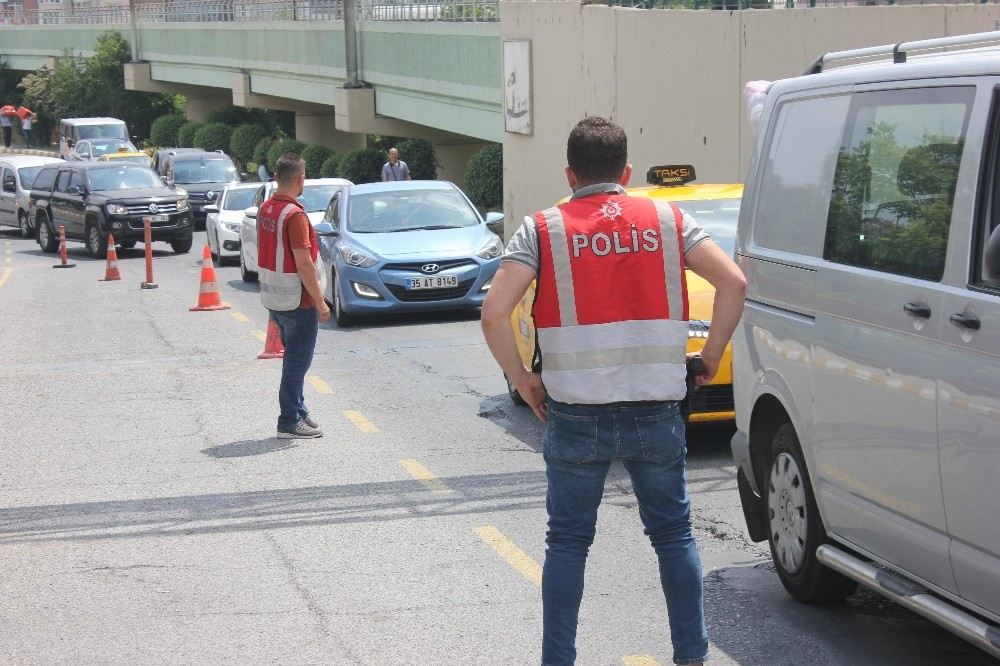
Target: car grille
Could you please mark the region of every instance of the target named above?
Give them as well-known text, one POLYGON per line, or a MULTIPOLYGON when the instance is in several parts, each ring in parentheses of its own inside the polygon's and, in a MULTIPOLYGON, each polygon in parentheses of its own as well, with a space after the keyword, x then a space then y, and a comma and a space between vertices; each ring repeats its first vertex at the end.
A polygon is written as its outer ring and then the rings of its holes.
POLYGON ((692 413, 713 412, 725 412, 734 410, 733 385, 708 385, 700 388, 691 395, 690 408, 692 413))
POLYGON ((414 290, 407 290, 401 285, 396 285, 390 284, 386 285, 392 294, 401 302, 419 302, 457 299, 465 296, 475 281, 474 278, 460 282, 457 287, 438 289, 414 290))
POLYGON ((432 274, 437 274, 444 270, 477 265, 474 261, 467 259, 456 259, 454 260, 428 261, 405 263, 395 263, 387 264, 380 270, 405 271, 410 271, 422 274, 421 267, 431 263, 439 265, 439 270, 432 274))
MULTIPOLYGON (((151 215, 149 208, 149 204, 144 204, 140 205, 130 205, 126 206, 128 210, 129 215, 151 215)), ((155 214, 172 214, 177 212, 177 204, 174 202, 157 204, 158 209, 155 214)))

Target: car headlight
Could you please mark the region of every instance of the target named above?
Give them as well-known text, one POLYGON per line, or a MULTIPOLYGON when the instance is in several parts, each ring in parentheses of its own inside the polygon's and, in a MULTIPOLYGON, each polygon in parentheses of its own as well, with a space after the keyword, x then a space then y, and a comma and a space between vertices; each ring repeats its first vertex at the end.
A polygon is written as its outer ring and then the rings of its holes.
POLYGON ((183 212, 189 210, 189 203, 187 198, 182 198, 177 201, 177 212, 183 212))
POLYGON ((107 210, 110 215, 114 215, 121 216, 128 215, 129 212, 127 207, 123 205, 111 203, 107 205, 107 210))
POLYGON ((503 251, 503 245, 499 237, 494 236, 486 242, 476 253, 477 256, 487 260, 499 257, 503 251))
POLYGON ((362 251, 349 245, 343 244, 338 249, 342 258, 348 265, 363 268, 371 267, 377 263, 377 259, 362 251))
POLYGON ((223 228, 233 233, 239 233, 242 225, 240 221, 224 221, 221 223, 223 228))
POLYGON ((689 327, 688 338, 707 338, 709 331, 711 322, 703 320, 691 320, 689 323, 689 327))

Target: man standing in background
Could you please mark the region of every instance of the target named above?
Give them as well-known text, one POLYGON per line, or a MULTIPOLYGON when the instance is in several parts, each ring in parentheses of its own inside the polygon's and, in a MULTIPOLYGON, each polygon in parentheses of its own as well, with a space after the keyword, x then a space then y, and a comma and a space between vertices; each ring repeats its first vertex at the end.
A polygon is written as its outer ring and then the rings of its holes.
POLYGON ((399 159, 399 153, 397 147, 393 147, 388 151, 389 157, 389 161, 383 165, 382 172, 382 181, 396 181, 411 180, 410 173, 407 164, 399 159))

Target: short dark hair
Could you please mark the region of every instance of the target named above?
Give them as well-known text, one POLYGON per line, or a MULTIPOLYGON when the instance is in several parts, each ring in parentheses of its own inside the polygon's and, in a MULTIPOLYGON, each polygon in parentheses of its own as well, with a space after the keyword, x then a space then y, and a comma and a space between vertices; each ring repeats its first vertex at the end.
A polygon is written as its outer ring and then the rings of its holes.
POLYGON ((276 162, 274 174, 274 180, 281 184, 291 183, 305 167, 305 162, 297 153, 287 153, 280 156, 276 162))
POLYGON ((620 126, 608 119, 594 116, 583 119, 574 127, 569 136, 567 144, 567 162, 579 181, 584 185, 605 182, 618 182, 627 164, 627 136, 620 126))

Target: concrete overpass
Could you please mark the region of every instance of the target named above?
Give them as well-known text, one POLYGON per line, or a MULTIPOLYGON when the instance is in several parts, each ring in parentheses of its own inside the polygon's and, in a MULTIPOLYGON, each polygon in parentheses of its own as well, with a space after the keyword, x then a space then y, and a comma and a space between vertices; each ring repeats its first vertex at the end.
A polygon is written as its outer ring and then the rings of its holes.
MULTIPOLYGON (((261 7, 265 10, 212 20, 192 20, 191 16, 166 13, 158 2, 159 12, 138 5, 134 17, 126 11, 113 14, 85 11, 39 21, 24 20, 18 25, 0 25, 0 56, 12 70, 31 71, 51 62, 68 48, 85 56, 91 55, 98 36, 109 29, 117 29, 132 46, 133 61, 124 68, 127 89, 185 94, 189 119, 200 120, 214 109, 228 105, 295 111, 297 139, 338 149, 361 147, 366 133, 431 139, 442 163, 441 176, 460 181, 468 158, 487 141, 502 142, 503 132, 499 22, 490 21, 373 20, 372 4, 361 7, 355 41, 359 85, 350 88, 345 20, 327 18, 332 13, 273 13, 276 6, 296 7, 296 2, 227 1, 227 6, 261 7)), ((213 6, 205 2, 187 5, 213 6)))

